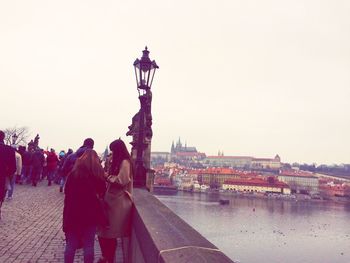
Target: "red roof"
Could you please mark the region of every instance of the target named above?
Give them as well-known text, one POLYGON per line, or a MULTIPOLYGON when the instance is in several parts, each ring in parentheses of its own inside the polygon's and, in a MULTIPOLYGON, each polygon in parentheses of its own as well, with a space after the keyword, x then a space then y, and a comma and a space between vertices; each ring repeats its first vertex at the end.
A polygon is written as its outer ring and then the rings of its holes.
POLYGON ((160 177, 156 177, 154 183, 154 184, 163 185, 171 185, 170 179, 168 178, 160 177))
POLYGON ((192 174, 196 175, 197 174, 201 171, 199 170, 188 170, 188 174, 192 174))
POLYGON ((230 175, 234 174, 238 174, 241 172, 239 171, 234 169, 228 168, 208 168, 204 170, 202 170, 198 173, 203 174, 230 174, 230 175))

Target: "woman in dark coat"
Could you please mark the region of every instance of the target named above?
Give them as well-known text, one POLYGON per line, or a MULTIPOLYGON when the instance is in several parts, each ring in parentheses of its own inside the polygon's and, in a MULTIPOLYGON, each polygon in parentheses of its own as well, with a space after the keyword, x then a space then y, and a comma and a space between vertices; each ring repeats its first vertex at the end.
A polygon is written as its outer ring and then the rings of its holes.
POLYGON ((98 211, 98 200, 97 196, 103 196, 105 192, 105 185, 104 172, 99 159, 95 151, 88 148, 81 157, 77 159, 71 172, 68 176, 65 188, 65 195, 63 217, 63 230, 66 236, 65 259, 65 263, 72 263, 74 260, 75 252, 79 245, 79 242, 82 241, 84 252, 84 262, 87 263, 93 262, 94 258, 94 240, 98 223, 98 216, 95 211, 98 211))
MULTIPOLYGON (((98 233, 98 237, 103 257, 99 262, 107 262, 109 263, 114 262, 114 258, 117 244, 117 238, 121 238, 124 245, 126 238, 130 236, 131 230, 131 212, 133 203, 132 198, 132 190, 133 186, 132 182, 133 172, 131 158, 129 153, 123 141, 119 139, 114 141, 110 145, 110 149, 112 153, 111 161, 108 166, 108 172, 107 177, 108 187, 105 196, 105 200, 108 205, 109 227, 99 228, 98 233)), ((127 254, 125 253, 128 246, 123 245, 123 255, 127 254)), ((124 262, 128 262, 127 261, 124 256, 124 262)))

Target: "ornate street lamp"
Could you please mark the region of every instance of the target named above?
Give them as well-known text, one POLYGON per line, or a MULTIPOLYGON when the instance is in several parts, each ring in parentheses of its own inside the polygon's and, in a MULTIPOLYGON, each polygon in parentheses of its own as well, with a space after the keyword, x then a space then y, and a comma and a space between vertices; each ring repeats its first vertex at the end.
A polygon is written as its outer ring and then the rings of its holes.
POLYGON ((147 46, 146 46, 142 56, 141 59, 136 59, 133 65, 134 65, 136 80, 137 84, 137 88, 140 96, 143 95, 142 92, 144 93, 148 90, 150 90, 152 85, 154 76, 156 69, 158 69, 159 68, 154 59, 152 62, 149 57, 149 52, 147 46))
POLYGON ((152 136, 152 131, 151 127, 152 123, 151 107, 151 103, 152 97, 151 88, 153 81, 155 70, 159 68, 155 61, 151 61, 147 47, 146 46, 141 59, 136 59, 134 63, 135 74, 140 103, 140 109, 138 113, 138 124, 134 124, 139 127, 134 132, 134 140, 132 144, 136 152, 135 168, 136 172, 134 179, 134 187, 146 187, 146 181, 147 169, 149 169, 148 165, 145 166, 145 159, 149 160, 151 156, 144 156, 144 151, 148 146, 149 148, 152 136))

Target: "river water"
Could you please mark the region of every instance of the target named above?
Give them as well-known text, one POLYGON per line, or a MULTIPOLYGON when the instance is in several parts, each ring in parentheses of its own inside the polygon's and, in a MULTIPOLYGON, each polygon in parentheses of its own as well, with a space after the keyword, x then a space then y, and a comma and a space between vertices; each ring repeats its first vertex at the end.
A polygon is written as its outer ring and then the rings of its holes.
POLYGON ((158 199, 173 211, 236 262, 249 263, 350 263, 350 204, 341 204, 332 202, 300 201, 265 199, 237 196, 221 196, 217 193, 212 194, 179 192, 174 196, 156 195, 158 199), (230 205, 221 205, 217 203, 220 198, 230 199, 230 205))

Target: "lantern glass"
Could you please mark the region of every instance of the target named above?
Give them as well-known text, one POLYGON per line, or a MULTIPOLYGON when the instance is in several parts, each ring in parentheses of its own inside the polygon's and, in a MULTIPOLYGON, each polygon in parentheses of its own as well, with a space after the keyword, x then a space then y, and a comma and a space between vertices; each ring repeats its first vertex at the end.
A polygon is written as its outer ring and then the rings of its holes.
POLYGON ((155 71, 158 67, 158 66, 155 61, 151 61, 149 57, 149 52, 146 47, 143 53, 141 60, 137 59, 136 59, 134 63, 135 75, 138 89, 143 89, 145 90, 150 89, 152 84, 155 71))

